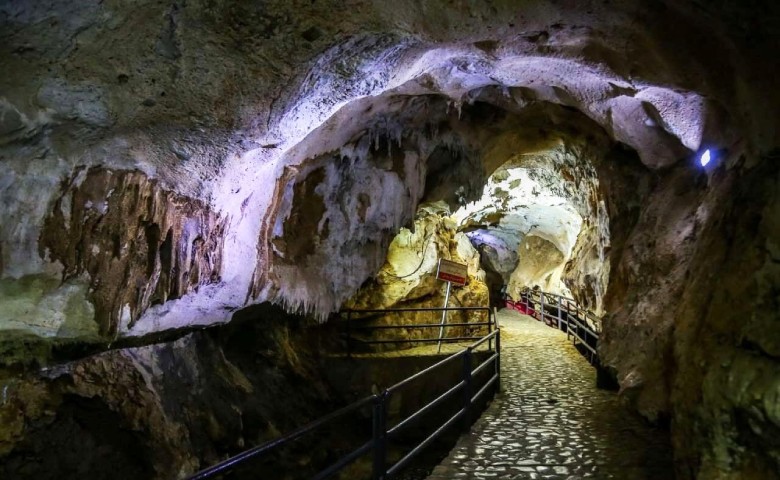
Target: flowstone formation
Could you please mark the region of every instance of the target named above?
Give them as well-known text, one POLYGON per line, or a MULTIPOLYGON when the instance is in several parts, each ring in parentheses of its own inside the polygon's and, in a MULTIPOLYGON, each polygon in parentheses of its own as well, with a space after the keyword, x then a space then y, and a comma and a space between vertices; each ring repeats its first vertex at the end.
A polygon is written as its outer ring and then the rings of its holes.
MULTIPOLYGON (((421 205, 414 222, 413 230, 403 228, 390 244, 386 260, 375 277, 360 289, 355 296, 346 303, 346 308, 358 310, 367 309, 440 307, 444 305, 446 283, 436 278, 439 260, 444 259, 467 265, 468 279, 465 286, 452 285, 448 307, 484 307, 489 305, 488 289, 485 283, 485 273, 480 266, 480 257, 465 234, 459 232, 446 204, 439 202, 421 205)), ((427 324, 440 323, 441 312, 415 312, 400 314, 382 314, 378 320, 375 315, 367 315, 369 321, 361 321, 362 315, 356 313, 353 317, 355 323, 375 325, 388 324, 427 324)), ((487 322, 487 314, 470 312, 448 312, 447 323, 464 323, 487 322)), ((429 329, 410 328, 403 331, 403 338, 433 338, 439 332, 429 329)), ((485 327, 474 327, 473 332, 467 327, 450 327, 445 330, 448 337, 465 336, 485 331, 485 327)), ((386 336, 390 338, 399 338, 398 332, 389 331, 386 336)), ((383 332, 379 331, 370 338, 379 339, 383 332)))
MULTIPOLYGON (((638 1, 529 2, 497 1, 457 3, 442 0, 209 2, 139 3, 52 0, 44 2, 7 1, 0 6, 0 326, 4 352, 25 375, 44 376, 34 363, 59 368, 85 354, 78 342, 97 341, 103 350, 130 341, 146 344, 185 329, 227 322, 244 308, 271 301, 325 320, 381 268, 393 236, 413 222, 419 203, 445 201, 452 211, 480 198, 487 179, 511 158, 570 149, 573 168, 546 169, 582 194, 568 197, 583 223, 571 252, 545 235, 525 235, 529 247, 548 249, 547 259, 520 277, 561 278, 575 299, 605 314, 599 355, 620 381, 623 393, 647 418, 671 422, 680 478, 774 478, 779 470, 778 428, 778 307, 777 184, 780 93, 776 88, 780 8, 777 2, 638 1), (68 353, 54 355, 56 341, 75 341, 68 353), (704 168, 696 160, 709 149, 712 161, 704 168), (36 355, 29 352, 31 336, 42 341, 36 355), (542 239, 564 254, 562 271, 556 255, 542 239)), ((476 230, 499 231, 486 217, 476 230)), ((497 250, 498 277, 509 270, 497 250)), ((121 409, 110 404, 108 420, 121 409)))
POLYGON ((225 221, 200 202, 189 200, 161 189, 140 172, 118 172, 96 168, 88 171, 81 170, 65 182, 62 196, 55 201, 52 212, 44 221, 39 247, 47 258, 62 264, 64 281, 85 274, 90 278, 90 302, 95 306, 95 318, 103 334, 114 335, 131 330, 149 306, 180 298, 204 285, 218 283, 220 279, 225 226, 225 221))

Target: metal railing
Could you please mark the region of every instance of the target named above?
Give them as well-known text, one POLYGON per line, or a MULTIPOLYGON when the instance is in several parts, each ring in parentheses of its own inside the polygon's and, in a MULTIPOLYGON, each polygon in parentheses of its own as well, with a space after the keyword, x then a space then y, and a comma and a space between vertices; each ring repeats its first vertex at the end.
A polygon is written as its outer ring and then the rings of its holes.
MULTIPOLYGON (((485 307, 461 307, 447 310, 488 311, 488 322, 469 323, 468 326, 487 325, 490 331, 469 346, 443 359, 377 394, 366 397, 318 419, 283 436, 248 450, 194 474, 188 480, 201 480, 219 477, 232 471, 239 466, 317 430, 322 427, 370 405, 372 410, 372 438, 311 477, 317 480, 329 479, 363 456, 372 453, 372 480, 388 480, 407 466, 420 452, 431 444, 456 423, 460 421, 466 431, 471 426, 474 404, 484 397, 486 393, 498 391, 500 387, 500 331, 495 326, 492 310, 485 307), (393 425, 388 427, 388 407, 392 397, 405 387, 426 377, 457 361, 461 361, 461 371, 458 382, 451 386, 444 392, 393 425), (424 439, 418 443, 395 462, 388 466, 388 441, 396 437, 403 431, 432 413, 447 400, 455 399, 459 393, 460 397, 458 410, 424 439), (483 345, 487 345, 487 352, 492 354, 474 368, 474 352, 483 345), (482 373, 493 374, 481 385, 475 384, 475 376, 482 373)), ((405 311, 442 311, 442 309, 424 309, 390 309, 394 312, 405 311)), ((410 339, 404 341, 423 342, 427 339, 410 339)), ((446 340, 453 340, 472 337, 454 337, 446 340)), ((361 313, 377 313, 380 311, 362 311, 361 313)), ((413 327, 405 325, 400 328, 413 327)), ((380 326, 384 329, 391 326, 380 326)))
POLYGON ((600 332, 597 327, 600 323, 599 319, 586 309, 582 307, 573 299, 552 293, 525 288, 521 293, 519 302, 506 297, 507 307, 517 309, 516 305, 522 305, 528 314, 549 326, 560 329, 567 334, 567 339, 571 339, 574 345, 578 344, 585 350, 584 354, 592 364, 596 364, 598 360, 597 348, 600 332))
POLYGON ((351 356, 353 352, 355 343, 360 342, 363 346, 384 344, 419 343, 449 343, 479 340, 483 337, 474 335, 447 337, 441 336, 445 329, 457 327, 469 328, 480 327, 485 327, 489 335, 495 328, 495 318, 493 310, 487 307, 417 307, 413 308, 361 309, 346 310, 340 313, 345 316, 345 338, 347 355, 351 356), (440 323, 405 324, 364 325, 368 321, 384 317, 390 314, 418 313, 421 312, 429 312, 440 313, 459 312, 469 314, 474 314, 485 317, 487 321, 440 323), (418 329, 438 329, 440 333, 438 338, 412 338, 408 337, 388 339, 357 339, 354 333, 381 330, 403 330, 418 329), (357 320, 360 324, 354 325, 357 320))

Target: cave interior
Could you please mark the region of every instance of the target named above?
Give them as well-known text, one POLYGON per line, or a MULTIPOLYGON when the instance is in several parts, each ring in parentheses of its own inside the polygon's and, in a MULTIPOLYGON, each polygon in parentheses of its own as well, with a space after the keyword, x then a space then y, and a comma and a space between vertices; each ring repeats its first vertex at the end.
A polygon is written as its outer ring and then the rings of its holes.
MULTIPOLYGON (((440 258, 466 264, 469 282, 452 290, 453 305, 500 307, 530 287, 571 298, 597 317, 599 369, 616 383, 621 403, 670 437, 675 477, 682 479, 780 479, 780 92, 774 83, 780 70, 780 4, 768 1, 420 1, 316 0, 124 2, 0 1, 0 353, 0 478, 181 478, 338 408, 345 399, 335 391, 328 356, 341 347, 334 333, 341 310, 441 306, 449 295, 435 275, 440 258)), ((289 454, 266 466, 269 477, 301 467, 289 454)), ((313 465, 326 455, 314 447, 294 453, 313 465)))

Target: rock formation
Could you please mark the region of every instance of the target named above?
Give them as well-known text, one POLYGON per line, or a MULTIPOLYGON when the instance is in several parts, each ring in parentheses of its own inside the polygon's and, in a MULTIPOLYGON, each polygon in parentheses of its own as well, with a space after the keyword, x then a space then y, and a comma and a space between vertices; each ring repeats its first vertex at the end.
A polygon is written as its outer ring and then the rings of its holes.
MULTIPOLYGON (((387 260, 373 279, 366 283, 345 306, 353 310, 397 308, 442 307, 446 296, 446 282, 436 279, 439 260, 444 259, 467 265, 468 279, 465 286, 453 285, 447 307, 484 307, 489 305, 489 297, 484 272, 480 266, 480 256, 464 233, 459 232, 447 206, 440 202, 436 204, 425 204, 421 206, 414 224, 414 231, 403 228, 390 244, 387 254, 387 260)), ((355 323, 374 325, 385 324, 430 324, 441 323, 441 312, 417 312, 413 313, 381 315, 378 320, 375 315, 354 314, 353 318, 355 323), (368 316, 368 321, 361 319, 368 316)), ((464 323, 485 322, 489 319, 485 313, 453 312, 447 313, 446 323, 464 323)), ((436 338, 438 332, 430 329, 410 329, 403 331, 403 338, 436 338)), ((486 331, 483 325, 471 331, 467 328, 451 327, 446 329, 446 337, 468 336, 486 331)), ((380 330, 367 338, 373 339, 384 338, 380 330)), ((398 332, 391 331, 386 338, 399 338, 398 332)))
MULTIPOLYGON (((0 474, 4 478, 37 478, 52 479, 85 475, 96 478, 178 478, 222 460, 226 456, 271 439, 334 408, 334 393, 329 389, 316 357, 318 341, 305 328, 306 320, 284 314, 280 309, 262 306, 243 313, 228 326, 189 334, 172 342, 108 351, 67 363, 30 370, 21 375, 5 371, 0 374, 2 397, 0 404, 0 474)), ((275 465, 254 464, 254 473, 271 476, 284 464, 287 470, 306 472, 299 456, 281 456, 275 465)), ((311 451, 310 460, 327 453, 311 451)))
POLYGON ((220 279, 225 222, 199 202, 186 199, 162 190, 140 172, 116 172, 95 168, 88 171, 81 170, 65 182, 62 196, 56 199, 51 212, 44 221, 39 247, 46 258, 62 264, 64 281, 86 273, 90 280, 90 303, 95 307, 95 318, 103 334, 112 335, 131 330, 148 307, 181 297, 206 284, 218 283, 220 279))
MULTIPOLYGON (((146 366, 187 342, 142 346, 184 334, 178 330, 225 323, 247 308, 272 302, 323 320, 354 296, 366 281, 377 283, 409 265, 387 252, 395 234, 414 223, 419 204, 445 201, 452 213, 480 199, 507 166, 524 168, 567 202, 582 224, 572 238, 526 228, 498 209, 473 218, 460 234, 438 219, 442 239, 458 239, 457 246, 437 247, 440 256, 462 251, 476 271, 476 255, 462 239, 467 232, 480 250, 492 282, 560 281, 578 301, 604 314, 601 359, 615 374, 626 397, 649 419, 671 420, 680 478, 772 478, 780 468, 778 273, 778 140, 780 7, 774 2, 638 1, 449 2, 444 0, 208 2, 11 1, 0 4, 0 346, 8 354, 2 376, 24 384, 13 403, 2 402, 4 465, 45 441, 36 426, 53 421, 51 412, 62 406, 64 419, 95 410, 101 423, 118 422, 147 436, 146 445, 162 445, 201 421, 183 417, 174 426, 139 427, 140 422, 166 423, 159 406, 170 399, 127 352, 82 356, 129 342, 146 352, 146 366), (525 249, 506 244, 508 232, 529 247, 546 250, 518 272, 508 267, 525 249), (51 378, 39 366, 73 372, 51 378), (706 149, 713 159, 705 168, 697 161, 706 149)), ((393 289, 387 304, 436 290, 423 278, 393 289)), ((197 460, 155 451, 177 471, 156 471, 159 478, 191 472, 197 460)), ((227 449, 194 448, 199 460, 217 458, 227 449)), ((502 192, 488 191, 492 199, 509 198, 511 179, 502 192)), ((418 246, 417 229, 398 237, 418 246)), ((481 290, 465 301, 485 301, 481 290)), ((62 439, 74 422, 63 420, 62 439)))

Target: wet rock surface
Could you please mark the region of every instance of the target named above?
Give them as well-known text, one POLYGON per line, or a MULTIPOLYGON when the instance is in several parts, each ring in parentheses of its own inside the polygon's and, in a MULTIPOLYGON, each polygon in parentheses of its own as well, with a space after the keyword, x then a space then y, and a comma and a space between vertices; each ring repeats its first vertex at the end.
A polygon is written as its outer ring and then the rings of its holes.
POLYGON ((565 334, 531 318, 509 310, 499 312, 502 340, 502 389, 482 416, 458 442, 445 460, 434 469, 428 480, 478 479, 625 479, 630 480, 674 478, 670 444, 667 432, 649 426, 637 415, 626 407, 615 393, 596 389, 596 371, 566 339, 565 334))

